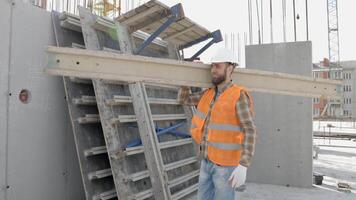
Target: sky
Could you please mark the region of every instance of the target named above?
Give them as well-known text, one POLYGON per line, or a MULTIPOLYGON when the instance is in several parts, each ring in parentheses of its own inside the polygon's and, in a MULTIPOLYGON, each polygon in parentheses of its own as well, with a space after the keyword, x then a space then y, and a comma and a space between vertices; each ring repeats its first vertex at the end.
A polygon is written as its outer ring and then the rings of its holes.
MULTIPOLYGON (((237 35, 239 32, 242 42, 244 33, 248 34, 248 9, 247 0, 176 0, 159 0, 165 5, 172 6, 178 3, 182 3, 186 16, 211 31, 220 29, 224 35, 234 33, 237 35)), ((313 62, 318 62, 328 55, 327 8, 326 0, 308 0, 309 20, 309 38, 312 42, 313 50, 313 62)), ((356 28, 354 28, 354 20, 356 20, 356 1, 352 0, 342 0, 338 2, 339 10, 339 29, 340 51, 340 60, 356 60, 356 53, 353 46, 356 45, 356 28)), ((282 0, 273 0, 273 33, 274 43, 283 42, 282 5, 282 0)), ((296 4, 296 13, 300 15, 300 19, 297 22, 297 41, 306 41, 305 14, 305 0, 295 0, 296 4)), ((263 43, 270 43, 270 37, 269 0, 262 0, 263 6, 263 43)), ((292 0, 286 0, 287 4, 287 36, 287 42, 294 42, 293 15, 292 0)), ((258 44, 257 35, 257 22, 256 1, 252 0, 254 13, 253 14, 254 44, 258 44)), ((207 50, 200 58, 204 61, 208 61, 213 52, 220 46, 225 46, 225 42, 220 42, 207 50)), ((188 50, 186 54, 192 54, 200 48, 202 44, 188 50)), ((243 60, 244 54, 242 51, 241 56, 241 64, 244 65, 243 60)), ((262 1, 258 0, 259 4, 262 1)), ((142 0, 141 3, 146 1, 142 0)))

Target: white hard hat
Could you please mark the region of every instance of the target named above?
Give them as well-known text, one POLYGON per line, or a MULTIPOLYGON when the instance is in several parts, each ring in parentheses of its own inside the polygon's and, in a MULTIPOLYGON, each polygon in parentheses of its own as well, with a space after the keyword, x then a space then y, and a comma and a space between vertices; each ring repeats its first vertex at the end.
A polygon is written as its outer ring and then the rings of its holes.
POLYGON ((219 48, 212 57, 210 61, 210 63, 214 63, 227 62, 234 63, 232 64, 238 65, 238 60, 236 54, 232 51, 226 48, 219 48))

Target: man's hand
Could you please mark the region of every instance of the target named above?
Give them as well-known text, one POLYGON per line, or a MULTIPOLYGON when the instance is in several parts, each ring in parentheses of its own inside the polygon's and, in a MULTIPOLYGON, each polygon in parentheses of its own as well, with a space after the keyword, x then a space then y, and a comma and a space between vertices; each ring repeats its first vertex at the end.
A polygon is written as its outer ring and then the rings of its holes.
POLYGON ((181 87, 178 93, 178 101, 180 104, 184 104, 184 103, 188 97, 190 92, 190 88, 186 86, 181 86, 181 87))
POLYGON ((241 165, 238 165, 234 170, 231 175, 229 179, 229 180, 231 183, 232 188, 236 189, 244 184, 246 180, 246 176, 247 168, 241 165))
POLYGON ((190 92, 190 87, 186 86, 181 86, 179 91, 178 96, 181 100, 183 100, 188 97, 188 96, 190 92))
POLYGON ((180 89, 184 91, 189 91, 190 89, 190 87, 186 86, 181 86, 180 89))

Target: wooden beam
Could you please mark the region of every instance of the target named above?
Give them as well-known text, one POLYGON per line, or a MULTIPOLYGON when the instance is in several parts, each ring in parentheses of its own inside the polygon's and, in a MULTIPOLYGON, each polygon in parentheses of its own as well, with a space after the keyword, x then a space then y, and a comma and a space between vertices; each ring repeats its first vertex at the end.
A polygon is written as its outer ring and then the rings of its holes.
POLYGON ((139 13, 156 5, 159 5, 163 7, 164 8, 169 9, 169 7, 164 4, 159 2, 160 1, 153 0, 151 0, 143 4, 138 7, 131 10, 119 16, 119 17, 115 19, 120 22, 125 20, 134 16, 138 13, 139 13))
MULTIPOLYGON (((96 51, 55 47, 47 47, 48 59, 48 63, 45 72, 50 75, 63 76, 71 76, 83 78, 95 78, 130 82, 141 81, 171 85, 203 87, 206 88, 211 86, 210 66, 204 64, 166 59, 124 54, 118 54, 110 52, 96 51)), ((238 84, 246 87, 251 91, 267 93, 298 96, 315 97, 325 96, 326 97, 338 97, 338 92, 341 87, 341 81, 329 80, 296 75, 239 68, 233 74, 233 81, 238 84)))
POLYGON ((169 39, 175 38, 194 29, 195 27, 195 25, 192 25, 192 26, 183 30, 179 32, 173 33, 175 34, 169 35, 167 36, 162 38, 162 39, 167 40, 171 40, 169 39))
POLYGON ((149 26, 153 24, 162 19, 167 18, 170 14, 171 13, 165 10, 163 10, 151 15, 150 18, 144 21, 133 25, 129 25, 129 30, 131 33, 149 26))
MULTIPOLYGON (((146 17, 146 19, 149 15, 150 16, 160 10, 162 10, 166 8, 163 8, 163 7, 159 5, 155 5, 155 6, 149 8, 144 11, 139 13, 135 15, 130 18, 123 20, 119 21, 123 24, 131 26, 130 25, 130 24, 135 22, 136 21, 146 17)), ((165 9, 167 10, 169 10, 169 9, 165 9)))

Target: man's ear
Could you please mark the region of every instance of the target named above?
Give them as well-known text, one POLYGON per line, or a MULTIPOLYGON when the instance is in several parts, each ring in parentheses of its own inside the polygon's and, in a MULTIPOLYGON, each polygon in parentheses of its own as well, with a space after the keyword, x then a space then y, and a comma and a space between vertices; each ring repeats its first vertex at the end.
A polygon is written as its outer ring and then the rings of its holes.
POLYGON ((228 71, 231 70, 230 73, 231 74, 232 74, 234 70, 234 66, 230 64, 229 64, 227 68, 228 68, 228 71))

